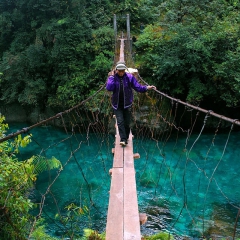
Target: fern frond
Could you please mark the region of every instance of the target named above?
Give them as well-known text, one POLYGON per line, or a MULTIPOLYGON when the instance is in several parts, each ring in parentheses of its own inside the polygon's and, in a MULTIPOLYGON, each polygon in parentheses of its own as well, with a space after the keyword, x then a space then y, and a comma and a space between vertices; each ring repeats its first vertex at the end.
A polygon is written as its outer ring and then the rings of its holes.
POLYGON ((50 158, 52 159, 47 159, 47 158, 43 156, 37 155, 38 156, 33 156, 27 161, 31 164, 35 166, 34 171, 35 174, 39 174, 45 171, 48 171, 54 169, 62 169, 62 165, 60 161, 54 157, 50 158))

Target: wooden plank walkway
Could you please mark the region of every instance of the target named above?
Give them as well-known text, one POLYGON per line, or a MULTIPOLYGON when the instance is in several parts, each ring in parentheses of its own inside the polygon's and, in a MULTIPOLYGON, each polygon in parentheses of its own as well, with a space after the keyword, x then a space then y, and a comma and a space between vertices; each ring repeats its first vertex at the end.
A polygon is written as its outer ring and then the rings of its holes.
POLYGON ((106 240, 128 240, 132 239, 137 240, 141 240, 140 225, 137 197, 136 182, 135 178, 134 159, 133 148, 132 133, 129 137, 128 145, 124 147, 120 146, 120 138, 117 132, 115 143, 114 156, 113 167, 111 170, 111 175, 112 177, 111 182, 109 202, 108 212, 107 217, 106 236, 106 240))
POLYGON ((124 58, 124 40, 126 39, 124 39, 123 38, 119 40, 121 41, 120 48, 120 55, 119 60, 120 62, 124 62, 125 61, 124 58))

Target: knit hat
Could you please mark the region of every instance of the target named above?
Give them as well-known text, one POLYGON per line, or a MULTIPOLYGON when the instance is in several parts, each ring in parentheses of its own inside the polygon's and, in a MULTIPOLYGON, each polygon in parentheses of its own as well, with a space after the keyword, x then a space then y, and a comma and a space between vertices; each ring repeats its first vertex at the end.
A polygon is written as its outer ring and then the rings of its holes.
POLYGON ((123 63, 118 63, 116 66, 116 70, 123 70, 127 69, 126 65, 123 63))

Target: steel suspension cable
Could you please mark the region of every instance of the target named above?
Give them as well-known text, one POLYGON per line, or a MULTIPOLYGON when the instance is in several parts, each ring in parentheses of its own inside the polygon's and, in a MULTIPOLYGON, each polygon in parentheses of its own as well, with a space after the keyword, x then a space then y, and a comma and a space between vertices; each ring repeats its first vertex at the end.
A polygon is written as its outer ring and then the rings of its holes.
POLYGON ((26 133, 30 130, 38 126, 40 126, 44 124, 57 118, 63 117, 61 116, 68 113, 69 113, 75 109, 76 109, 81 106, 85 103, 89 101, 90 100, 100 92, 103 90, 106 84, 102 85, 99 90, 89 97, 73 107, 62 112, 58 113, 55 115, 47 119, 43 120, 38 123, 35 124, 28 127, 23 128, 23 129, 18 131, 14 133, 12 133, 0 139, 0 143, 4 142, 5 141, 15 137, 19 135, 20 134, 26 133))
MULTIPOLYGON (((240 126, 240 121, 237 119, 232 119, 219 114, 215 113, 211 110, 207 110, 182 101, 178 99, 171 97, 168 95, 164 93, 159 91, 160 90, 153 90, 155 91, 161 95, 176 102, 180 103, 190 108, 203 112, 203 113, 211 115, 224 120, 236 125, 240 126)), ((138 76, 142 82, 143 82, 147 85, 149 85, 146 81, 145 82, 139 74, 138 75, 138 76)))

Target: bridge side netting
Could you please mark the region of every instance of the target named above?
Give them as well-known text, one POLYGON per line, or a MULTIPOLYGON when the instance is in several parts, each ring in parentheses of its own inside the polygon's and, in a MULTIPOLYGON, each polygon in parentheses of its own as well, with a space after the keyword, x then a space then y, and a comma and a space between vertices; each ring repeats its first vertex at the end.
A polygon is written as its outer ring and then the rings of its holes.
POLYGON ((211 116, 210 112, 204 113, 188 107, 162 96, 156 92, 149 92, 143 97, 137 94, 135 104, 133 108, 133 117, 134 121, 133 128, 135 151, 140 153, 142 159, 136 163, 138 188, 139 192, 139 201, 141 212, 146 212, 150 219, 141 229, 152 234, 158 229, 174 233, 182 237, 222 237, 239 236, 238 218, 239 210, 239 182, 238 178, 240 171, 238 166, 239 158, 239 148, 240 140, 239 127, 222 119, 211 116))

